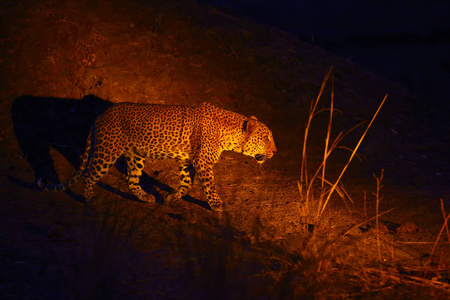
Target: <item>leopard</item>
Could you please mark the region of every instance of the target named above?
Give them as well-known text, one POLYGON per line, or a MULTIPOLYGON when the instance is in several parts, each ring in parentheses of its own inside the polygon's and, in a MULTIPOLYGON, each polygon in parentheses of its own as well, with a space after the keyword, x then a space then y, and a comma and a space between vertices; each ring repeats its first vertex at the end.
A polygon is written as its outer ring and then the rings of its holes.
POLYGON ((121 156, 124 156, 127 164, 127 175, 126 179, 129 189, 141 202, 155 203, 155 197, 145 192, 139 184, 139 180, 144 168, 146 160, 156 160, 173 159, 178 162, 180 186, 168 194, 164 201, 166 203, 187 195, 193 183, 194 176, 198 176, 200 183, 208 204, 213 211, 223 211, 224 205, 216 190, 213 168, 223 151, 234 151, 254 158, 259 165, 271 158, 277 150, 271 130, 254 116, 248 117, 219 107, 207 102, 192 106, 122 102, 114 104, 95 120, 87 139, 81 165, 71 178, 62 183, 52 183, 41 177, 37 183, 42 190, 51 191, 65 191, 84 176, 84 196, 88 204, 94 197, 93 187, 109 170, 121 156))

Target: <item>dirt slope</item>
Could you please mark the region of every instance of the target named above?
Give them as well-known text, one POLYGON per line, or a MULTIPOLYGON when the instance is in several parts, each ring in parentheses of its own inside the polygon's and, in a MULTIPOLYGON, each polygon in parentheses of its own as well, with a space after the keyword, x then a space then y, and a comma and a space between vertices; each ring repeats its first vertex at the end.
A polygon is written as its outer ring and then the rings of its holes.
MULTIPOLYGON (((323 50, 301 42, 281 31, 260 25, 253 21, 189 1, 3 1, 0 5, 0 123, 1 213, 0 224, 0 296, 9 299, 172 299, 196 297, 202 299, 287 299, 293 297, 321 298, 336 297, 393 298, 446 297, 449 291, 448 246, 443 243, 432 253, 433 243, 444 223, 439 198, 449 212, 448 163, 444 150, 449 140, 434 138, 435 127, 426 126, 430 117, 414 104, 413 97, 406 90, 323 50), (255 115, 272 129, 279 152, 260 168, 252 158, 230 153, 224 154, 215 169, 219 194, 227 204, 228 212, 221 217, 210 211, 197 182, 187 198, 170 205, 163 205, 165 195, 177 186, 177 164, 169 161, 147 163, 141 186, 157 197, 158 204, 149 205, 134 201, 126 187, 123 163, 106 175, 96 192, 99 198, 94 207, 85 206, 80 183, 71 191, 63 193, 43 193, 34 185, 37 178, 44 176, 54 181, 68 179, 79 164, 88 130, 96 116, 113 103, 122 101, 190 105, 206 101, 248 116, 255 115), (371 117, 386 93, 390 95, 361 148, 361 162, 355 160, 342 180, 353 202, 333 197, 321 221, 314 224, 306 220, 298 191, 303 133, 311 100, 316 98, 325 75, 332 65, 334 70, 334 101, 338 110, 333 125, 333 136, 371 117), (379 175, 384 168, 381 210, 395 209, 381 218, 382 230, 374 230, 375 222, 364 222, 374 216, 376 183, 371 173, 379 175)), ((320 114, 313 123, 308 154, 310 168, 316 168, 321 159, 328 115, 320 114)), ((346 150, 338 150, 329 160, 328 179, 333 181, 350 155, 346 150)), ((343 145, 353 148, 362 131, 361 127, 343 140, 343 145)), ((328 107, 331 93, 331 81, 325 90, 320 107, 328 107)))

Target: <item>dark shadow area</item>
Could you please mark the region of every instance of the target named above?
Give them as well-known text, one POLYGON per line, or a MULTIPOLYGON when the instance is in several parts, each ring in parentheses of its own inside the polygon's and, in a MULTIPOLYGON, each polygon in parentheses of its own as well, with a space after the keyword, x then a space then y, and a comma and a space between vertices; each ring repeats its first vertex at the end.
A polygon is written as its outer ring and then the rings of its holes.
MULTIPOLYGON (((37 185, 35 182, 31 183, 30 182, 26 182, 20 179, 13 176, 8 175, 7 177, 10 182, 21 187, 26 189, 38 191, 42 191, 37 185)), ((76 201, 82 203, 86 203, 85 198, 82 196, 75 193, 70 190, 65 190, 67 191, 63 191, 64 193, 76 201)))
MULTIPOLYGON (((100 115, 114 103, 107 101, 92 95, 87 95, 80 100, 44 97, 24 96, 18 98, 12 103, 11 113, 15 134, 24 156, 34 171, 34 182, 30 183, 11 176, 8 177, 11 182, 24 188, 35 190, 40 190, 35 183, 39 178, 43 177, 52 182, 58 183, 59 179, 50 152, 51 148, 55 149, 65 157, 75 168, 79 168, 81 164, 81 157, 85 150, 85 146, 89 131, 96 119, 100 115)), ((140 179, 140 184, 146 192, 155 196, 157 202, 164 203, 163 198, 156 188, 169 192, 173 190, 170 186, 166 185, 143 173, 140 179)), ((113 193, 130 200, 139 201, 135 196, 118 190, 100 181, 99 186, 113 193)), ((116 162, 115 166, 122 174, 127 174, 126 160, 122 157, 116 162)), ((183 199, 209 209, 208 203, 186 195, 183 199)), ((70 191, 64 192, 78 202, 85 202, 83 197, 70 191)))
POLYGON ((80 167, 81 161, 80 156, 84 153, 86 141, 89 131, 96 118, 104 112, 112 103, 91 95, 88 95, 80 100, 42 97, 26 96, 19 97, 13 102, 11 110, 11 115, 17 140, 27 160, 34 172, 35 180, 44 177, 52 182, 58 182, 58 176, 54 168, 52 159, 50 153, 50 148, 54 148, 59 152, 76 168, 80 167))

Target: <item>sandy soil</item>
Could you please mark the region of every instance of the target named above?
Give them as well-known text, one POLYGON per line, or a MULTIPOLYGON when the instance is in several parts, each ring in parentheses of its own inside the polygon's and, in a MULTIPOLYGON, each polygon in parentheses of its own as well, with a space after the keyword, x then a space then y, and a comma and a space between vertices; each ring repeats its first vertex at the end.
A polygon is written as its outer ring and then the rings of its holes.
MULTIPOLYGON (((419 105, 407 90, 324 50, 299 41, 288 34, 241 17, 190 1, 48 1, 3 1, 0 5, 0 123, 1 213, 0 224, 0 297, 6 299, 275 299, 310 298, 445 299, 449 294, 449 226, 435 244, 444 223, 441 202, 447 215, 450 210, 447 120, 419 105), (94 206, 84 204, 81 182, 65 193, 44 193, 35 185, 36 179, 42 176, 54 181, 68 179, 79 164, 88 131, 95 118, 111 104, 123 101, 191 105, 206 101, 248 116, 255 115, 272 129, 278 150, 277 154, 260 168, 252 158, 232 153, 224 154, 215 169, 217 188, 229 211, 221 215, 210 211, 197 181, 188 197, 165 206, 163 198, 177 185, 177 164, 172 161, 148 162, 141 183, 144 189, 156 196, 158 204, 150 205, 135 201, 126 186, 123 161, 107 174, 96 189, 98 197, 94 206), (311 200, 307 206, 298 191, 304 130, 311 101, 317 97, 324 77, 332 65, 333 69, 333 90, 330 80, 321 99, 320 108, 329 107, 332 89, 336 108, 332 133, 333 138, 372 116, 386 93, 389 97, 358 152, 360 160, 354 159, 342 180, 349 197, 333 196, 318 222, 311 219, 318 202, 311 200), (392 210, 376 219, 376 181, 373 175, 379 176, 384 172, 378 212, 392 210)), ((311 174, 321 161, 328 119, 326 111, 314 119, 308 141, 308 166, 311 174)), ((327 162, 327 181, 335 181, 349 157, 349 150, 337 149, 327 162)), ((353 148, 364 130, 364 125, 350 133, 342 142, 343 146, 353 148)))

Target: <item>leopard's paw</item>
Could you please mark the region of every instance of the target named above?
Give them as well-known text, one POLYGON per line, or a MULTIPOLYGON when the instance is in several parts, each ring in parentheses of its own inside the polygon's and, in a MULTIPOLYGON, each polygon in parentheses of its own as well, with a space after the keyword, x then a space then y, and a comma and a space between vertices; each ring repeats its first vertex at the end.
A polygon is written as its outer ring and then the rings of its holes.
POLYGON ((154 196, 150 194, 145 194, 147 195, 143 195, 139 197, 140 200, 147 203, 155 203, 156 201, 155 197, 154 196))
POLYGON ((209 204, 212 211, 220 212, 224 211, 224 206, 222 202, 210 202, 207 204, 209 204))
POLYGON ((176 192, 171 192, 173 193, 168 194, 165 199, 165 204, 169 204, 172 200, 177 200, 181 198, 176 192))

